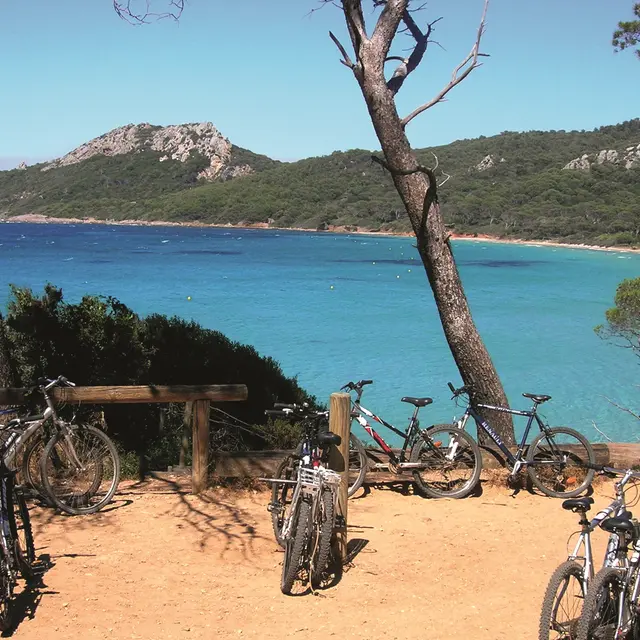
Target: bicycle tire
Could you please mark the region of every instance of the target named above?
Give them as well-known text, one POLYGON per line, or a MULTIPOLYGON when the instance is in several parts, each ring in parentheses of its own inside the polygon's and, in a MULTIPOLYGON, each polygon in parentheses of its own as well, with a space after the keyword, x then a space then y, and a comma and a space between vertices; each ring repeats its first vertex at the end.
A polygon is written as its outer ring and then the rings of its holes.
POLYGON ((348 494, 349 498, 353 496, 363 484, 365 479, 367 468, 367 457, 365 448, 361 441, 354 435, 350 433, 349 452, 349 469, 348 473, 349 477, 348 494))
POLYGON ((12 621, 12 596, 13 588, 11 575, 9 571, 8 562, 5 553, 4 548, 0 547, 0 632, 8 631, 11 627, 12 621))
MULTIPOLYGON (((277 542, 281 547, 285 548, 285 541, 281 535, 282 528, 286 514, 286 510, 291 501, 291 497, 294 489, 294 485, 286 483, 273 483, 270 506, 271 510, 272 525, 275 538, 277 542)), ((294 455, 288 455, 282 460, 278 466, 274 477, 278 479, 293 479, 297 468, 296 461, 299 463, 299 459, 294 455)))
POLYGON ((539 640, 575 640, 584 598, 583 580, 583 567, 575 561, 568 560, 557 567, 549 581, 543 600, 539 625, 539 640), (580 596, 569 596, 569 605, 573 597, 577 599, 574 604, 580 605, 576 612, 573 608, 568 621, 562 622, 558 620, 558 614, 562 608, 567 612, 568 608, 561 606, 562 599, 570 589, 571 578, 577 580, 580 596))
POLYGON ((311 582, 312 586, 316 587, 320 585, 323 576, 329 564, 331 549, 331 541, 334 529, 335 519, 334 499, 332 490, 328 487, 324 487, 320 501, 319 515, 321 519, 320 523, 314 522, 313 525, 316 529, 317 536, 315 553, 312 561, 311 582))
MULTIPOLYGON (((97 495, 97 491, 100 487, 104 470, 104 459, 101 458, 99 464, 95 464, 95 472, 89 474, 91 481, 88 488, 81 493, 74 491, 70 493, 65 487, 64 475, 60 471, 53 468, 54 453, 56 446, 60 445, 59 452, 63 452, 63 439, 67 433, 63 431, 58 431, 47 444, 41 460, 41 474, 43 486, 57 508, 70 515, 84 515, 97 512, 110 502, 118 487, 120 475, 120 460, 115 446, 109 437, 101 430, 91 425, 70 425, 71 433, 75 436, 77 441, 74 445, 77 456, 80 449, 80 443, 78 439, 81 433, 85 437, 89 434, 104 445, 105 451, 109 458, 113 477, 108 488, 97 502, 89 504, 97 495), (51 480, 55 476, 55 483, 51 480)), ((77 470, 71 468, 68 464, 64 469, 72 469, 69 475, 77 474, 77 470)))
POLYGON ((38 433, 30 438, 25 447, 22 459, 21 471, 22 479, 22 484, 26 487, 36 492, 40 498, 49 506, 54 506, 44 487, 41 480, 40 463, 46 443, 40 433, 38 433))
POLYGON ((21 574, 26 581, 32 580, 34 576, 34 572, 33 565, 36 559, 35 548, 30 517, 25 497, 21 488, 15 487, 13 493, 13 516, 10 523, 16 547, 16 557, 18 566, 21 574))
MULTIPOLYGON (((565 427, 554 427, 538 434, 529 447, 526 460, 527 464, 527 472, 534 486, 546 495, 551 497, 566 498, 578 496, 590 486, 595 473, 594 469, 587 469, 583 479, 577 487, 567 491, 559 491, 545 486, 542 479, 543 475, 538 473, 540 469, 549 469, 550 465, 536 465, 535 460, 536 455, 541 454, 545 460, 554 454, 550 449, 544 450, 539 445, 550 437, 553 441, 555 446, 562 450, 563 445, 556 442, 554 436, 562 434, 578 440, 585 450, 587 461, 581 455, 574 452, 568 451, 574 464, 571 466, 559 463, 563 473, 571 474, 577 473, 585 461, 593 465, 595 461, 595 454, 590 444, 582 434, 573 429, 565 427)), ((560 485, 559 474, 555 473, 554 487, 560 485)), ((568 475, 565 481, 574 476, 568 475)))
POLYGON ((292 536, 286 541, 285 552, 285 556, 283 562, 281 582, 281 590, 283 594, 290 594, 301 567, 305 550, 307 546, 309 537, 311 514, 311 506, 309 502, 302 497, 298 504, 296 513, 292 516, 296 518, 294 526, 292 528, 292 536))
MULTIPOLYGON (((620 589, 624 588, 622 584, 623 576, 620 569, 605 567, 598 572, 589 586, 578 625, 577 630, 576 640, 589 640, 594 637, 611 638, 617 637, 615 634, 617 625, 618 613, 618 604, 617 599, 620 593, 620 589), (608 635, 593 636, 593 631, 599 628, 608 635)), ((629 607, 628 599, 624 598, 627 608, 629 607)))
MULTIPOLYGON (((421 437, 416 442, 411 449, 410 462, 415 463, 419 462, 427 463, 423 456, 429 454, 434 461, 433 469, 436 463, 443 464, 443 475, 451 472, 453 461, 447 460, 441 445, 435 446, 442 438, 442 434, 446 433, 457 440, 459 448, 456 452, 456 459, 461 464, 461 468, 471 469, 469 477, 462 485, 455 488, 445 488, 442 482, 435 479, 428 475, 431 469, 413 471, 414 482, 418 492, 427 497, 434 498, 446 497, 459 499, 465 497, 474 490, 479 480, 482 467, 482 459, 479 447, 474 439, 465 431, 453 425, 442 424, 429 427, 426 432, 430 442, 421 437)), ((452 481, 445 480, 448 485, 452 481)))

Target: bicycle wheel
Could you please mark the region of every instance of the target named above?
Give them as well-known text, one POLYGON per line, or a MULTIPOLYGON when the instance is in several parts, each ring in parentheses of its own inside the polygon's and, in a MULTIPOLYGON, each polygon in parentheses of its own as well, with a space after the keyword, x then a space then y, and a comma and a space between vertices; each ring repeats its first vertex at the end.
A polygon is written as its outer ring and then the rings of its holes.
POLYGON ((319 508, 320 522, 314 522, 316 536, 312 561, 311 580, 312 586, 317 587, 321 582, 323 576, 328 565, 331 551, 331 539, 333 534, 335 517, 333 492, 328 486, 323 489, 319 508))
POLYGON ((539 640, 575 640, 580 616, 584 599, 583 578, 583 567, 574 561, 567 561, 557 567, 551 577, 544 596, 539 626, 539 640))
MULTIPOLYGON (((274 534, 276 540, 281 547, 285 547, 285 541, 281 535, 282 527, 287 514, 287 510, 290 504, 295 485, 287 483, 272 483, 272 490, 271 501, 269 508, 271 515, 274 534)), ((295 478, 300 459, 294 455, 289 455, 280 462, 275 474, 274 478, 291 480, 295 478)))
POLYGON ((11 609, 11 601, 13 589, 13 580, 9 570, 7 559, 5 553, 4 548, 0 547, 0 631, 4 632, 10 629, 12 620, 11 609))
POLYGON ((309 539, 311 520, 311 504, 303 498, 298 503, 296 513, 291 516, 295 518, 291 537, 287 539, 285 547, 285 556, 283 561, 281 581, 281 591, 285 594, 290 594, 296 579, 302 567, 304 556, 309 539))
POLYGON ((21 469, 22 483, 25 487, 34 491, 46 502, 52 506, 53 505, 41 481, 40 464, 46 443, 41 434, 40 432, 30 438, 24 450, 21 469))
POLYGON ((33 565, 36 559, 35 548, 29 512, 28 508, 22 489, 18 487, 13 490, 13 517, 10 522, 12 533, 16 547, 16 557, 18 566, 24 579, 28 581, 34 577, 33 565))
POLYGON ((365 449, 361 441, 354 435, 350 433, 349 452, 349 476, 348 497, 352 497, 362 485, 364 481, 367 469, 367 457, 365 449))
MULTIPOLYGON (((620 598, 624 590, 623 581, 624 574, 620 569, 605 567, 598 572, 590 585, 585 599, 581 616, 578 623, 576 640, 617 639, 615 638, 627 637, 618 635, 618 621, 620 598)), ((625 596, 623 604, 623 624, 629 623, 631 614, 628 600, 625 596)))
POLYGON ((565 498, 577 496, 589 487, 593 479, 595 471, 584 466, 584 462, 595 463, 595 455, 591 446, 585 437, 575 430, 564 427, 556 427, 540 433, 532 442, 527 452, 527 472, 532 482, 540 491, 549 496, 565 498))
POLYGON ((58 431, 47 444, 41 460, 41 474, 43 486, 57 508, 71 515, 95 513, 109 503, 116 491, 119 482, 120 464, 118 453, 113 443, 104 432, 92 426, 71 425, 69 429, 58 431))
POLYGON ((445 497, 454 498, 463 498, 473 490, 478 482, 482 466, 482 458, 478 445, 468 433, 451 425, 435 425, 424 431, 411 449, 410 462, 415 463, 423 463, 424 468, 413 470, 414 481, 419 492, 424 496, 435 498, 445 497))

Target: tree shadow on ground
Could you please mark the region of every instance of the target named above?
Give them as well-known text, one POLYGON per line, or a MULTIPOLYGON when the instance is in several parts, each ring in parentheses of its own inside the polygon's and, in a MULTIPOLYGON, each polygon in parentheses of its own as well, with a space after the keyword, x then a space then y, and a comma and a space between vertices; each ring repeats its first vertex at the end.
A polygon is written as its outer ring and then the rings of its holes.
POLYGON ((256 540, 269 540, 258 533, 249 513, 238 505, 221 497, 214 497, 206 492, 195 495, 183 490, 179 483, 169 478, 157 477, 156 480, 162 482, 170 489, 169 493, 176 495, 180 503, 180 512, 173 508, 166 513, 180 518, 188 525, 201 534, 199 545, 200 549, 205 549, 212 538, 221 538, 225 541, 219 554, 222 558, 233 547, 239 548, 244 558, 248 559, 250 554, 255 554, 254 544, 256 540))

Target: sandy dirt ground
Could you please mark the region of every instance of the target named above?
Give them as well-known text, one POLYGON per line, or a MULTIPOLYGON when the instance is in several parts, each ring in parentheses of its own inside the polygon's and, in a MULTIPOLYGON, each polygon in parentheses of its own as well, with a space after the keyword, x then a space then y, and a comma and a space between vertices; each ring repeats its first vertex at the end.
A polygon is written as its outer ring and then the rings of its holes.
MULTIPOLYGON (((330 637, 380 639, 536 639, 540 604, 551 572, 567 555, 567 538, 577 527, 577 516, 561 509, 560 501, 520 491, 515 497, 505 486, 484 487, 479 495, 462 500, 426 500, 398 487, 380 487, 349 502, 349 538, 353 561, 336 585, 317 593, 294 597, 279 593, 281 554, 273 538, 265 491, 211 489, 201 497, 190 496, 187 488, 170 481, 154 480, 142 484, 123 481, 116 501, 102 513, 83 517, 65 517, 37 507, 31 510, 38 556, 51 564, 40 587, 16 597, 17 624, 12 636, 24 640, 131 638, 157 639, 330 637)), ((601 483, 595 491, 596 506, 607 504, 613 485, 601 483)), ((605 532, 597 531, 594 541, 600 562, 605 532)))

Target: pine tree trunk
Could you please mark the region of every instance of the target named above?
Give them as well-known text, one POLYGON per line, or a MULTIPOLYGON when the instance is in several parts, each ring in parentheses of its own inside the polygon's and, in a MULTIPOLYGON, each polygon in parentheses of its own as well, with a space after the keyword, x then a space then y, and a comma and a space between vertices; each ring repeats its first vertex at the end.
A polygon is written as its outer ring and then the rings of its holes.
MULTIPOLYGON (((369 71, 376 66, 373 61, 367 64, 367 53, 364 46, 360 56, 365 70, 358 78, 373 124, 388 166, 392 171, 393 181, 406 209, 417 239, 417 247, 433 292, 445 335, 464 384, 471 388, 473 404, 480 403, 508 406, 506 395, 494 366, 474 323, 461 282, 437 199, 430 203, 424 222, 423 210, 428 189, 436 189, 429 182, 425 174, 398 175, 397 171, 410 171, 418 167, 418 161, 410 146, 395 105, 393 94, 388 90, 383 76, 369 71)), ((480 410, 506 443, 513 444, 515 440, 512 419, 509 414, 480 410)))

